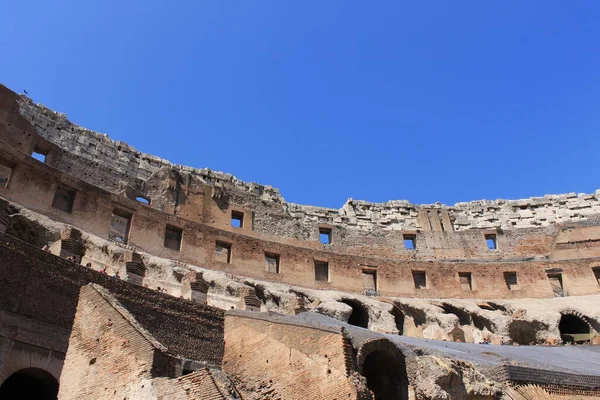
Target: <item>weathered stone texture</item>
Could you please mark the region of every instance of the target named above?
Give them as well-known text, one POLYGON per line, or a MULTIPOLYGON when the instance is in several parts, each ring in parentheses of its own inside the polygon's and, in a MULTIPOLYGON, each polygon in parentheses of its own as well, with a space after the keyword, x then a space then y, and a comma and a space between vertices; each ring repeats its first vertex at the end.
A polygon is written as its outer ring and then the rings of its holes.
POLYGON ((125 190, 125 186, 141 189, 145 182, 161 171, 175 171, 189 185, 200 186, 204 184, 225 190, 238 205, 252 205, 256 216, 256 230, 269 234, 284 235, 301 239, 313 239, 315 224, 331 224, 358 231, 389 231, 413 229, 435 230, 439 223, 434 219, 426 227, 419 218, 420 211, 446 211, 454 229, 458 231, 477 228, 491 229, 498 228, 504 229, 538 227, 564 222, 579 221, 600 213, 599 194, 579 194, 549 195, 518 200, 484 200, 461 203, 450 206, 440 204, 418 205, 401 200, 378 203, 350 199, 339 209, 325 208, 287 203, 276 188, 242 181, 230 174, 172 164, 166 160, 140 152, 123 142, 110 139, 107 135, 94 132, 71 123, 64 114, 55 112, 21 95, 19 101, 21 114, 33 125, 41 136, 73 155, 63 155, 57 163, 61 169, 85 175, 86 179, 101 187, 118 192, 125 190), (103 178, 107 173, 118 178, 109 180, 103 178), (272 218, 282 212, 282 218, 272 218))
POLYGON ((244 398, 249 400, 276 399, 296 400, 315 399, 361 399, 360 394, 350 377, 349 355, 341 329, 336 330, 332 328, 317 329, 288 324, 276 323, 231 312, 227 315, 225 330, 226 352, 223 363, 223 369, 233 381, 244 398))

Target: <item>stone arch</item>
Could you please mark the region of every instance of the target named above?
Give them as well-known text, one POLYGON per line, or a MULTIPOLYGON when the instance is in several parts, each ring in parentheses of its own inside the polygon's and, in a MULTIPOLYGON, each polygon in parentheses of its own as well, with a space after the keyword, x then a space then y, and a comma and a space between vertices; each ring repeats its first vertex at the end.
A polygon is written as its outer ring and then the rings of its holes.
POLYGON ((452 314, 458 317, 460 325, 466 326, 467 325, 471 325, 472 320, 471 315, 467 312, 459 308, 447 303, 442 303, 440 306, 446 314, 452 314))
POLYGON ((584 316, 579 313, 573 312, 562 314, 558 326, 561 338, 564 343, 582 343, 590 341, 593 330, 590 324, 584 316))
POLYGON ((59 386, 58 380, 51 374, 43 369, 39 368, 25 368, 12 373, 0 386, 0 398, 9 400, 16 399, 56 400, 59 386))
POLYGON ((427 318, 426 314, 424 310, 413 307, 406 305, 402 305, 402 309, 406 315, 412 318, 414 322, 417 327, 425 324, 427 320, 427 318))
POLYGON ((359 350, 357 356, 357 365, 360 373, 366 378, 367 386, 372 393, 374 400, 408 400, 408 381, 405 356, 399 348, 387 339, 378 339, 365 343, 359 350))
POLYGON ((348 305, 352 308, 352 312, 349 317, 348 322, 351 326, 352 325, 364 328, 368 328, 369 320, 369 316, 367 308, 363 304, 357 300, 351 299, 342 299, 341 302, 348 305))
POLYGON ((390 312, 394 317, 396 327, 398 330, 398 334, 403 336, 404 332, 404 326, 405 316, 403 312, 397 305, 393 304, 392 305, 392 309, 390 312))
POLYGON ((482 330, 482 331, 486 329, 490 332, 494 332, 495 331, 495 327, 493 322, 489 319, 477 313, 471 313, 471 318, 476 329, 482 330))

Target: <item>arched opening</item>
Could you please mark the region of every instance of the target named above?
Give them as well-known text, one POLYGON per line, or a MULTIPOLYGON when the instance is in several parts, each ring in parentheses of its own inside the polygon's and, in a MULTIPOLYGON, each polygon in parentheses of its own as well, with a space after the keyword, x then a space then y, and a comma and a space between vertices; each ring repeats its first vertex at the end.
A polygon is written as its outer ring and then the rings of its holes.
POLYGON ((27 368, 18 371, 9 376, 0 387, 0 399, 11 400, 23 399, 40 400, 56 400, 59 386, 58 382, 51 374, 44 370, 37 368, 27 368))
POLYGON ((559 329, 563 343, 584 343, 590 341, 590 336, 591 332, 589 324, 584 319, 572 314, 566 314, 561 317, 559 324, 559 329))
POLYGON ((394 304, 392 311, 389 312, 394 316, 395 324, 398 330, 398 335, 403 335, 404 333, 404 323, 405 317, 403 312, 395 305, 394 304))
POLYGON ((469 313, 447 303, 442 303, 441 307, 444 311, 444 313, 448 314, 452 314, 458 317, 460 326, 461 325, 470 325, 471 323, 471 317, 469 313))
POLYGON ((412 318, 414 322, 415 326, 417 326, 417 327, 426 323, 426 315, 424 311, 420 309, 415 308, 405 305, 403 305, 403 310, 405 311, 406 315, 412 318))
POLYGON ((492 332, 494 331, 494 327, 492 322, 488 319, 478 314, 472 312, 471 317, 473 324, 477 329, 482 330, 486 329, 491 332, 492 332))
POLYGON ((345 299, 341 301, 351 307, 352 307, 352 312, 348 320, 348 324, 364 328, 368 328, 369 318, 368 312, 366 308, 359 302, 355 300, 345 299))
POLYGON ((362 369, 363 375, 367 381, 367 386, 373 393, 375 400, 403 400, 408 399, 408 385, 403 360, 396 359, 391 353, 383 350, 377 350, 372 352, 365 358, 362 369))

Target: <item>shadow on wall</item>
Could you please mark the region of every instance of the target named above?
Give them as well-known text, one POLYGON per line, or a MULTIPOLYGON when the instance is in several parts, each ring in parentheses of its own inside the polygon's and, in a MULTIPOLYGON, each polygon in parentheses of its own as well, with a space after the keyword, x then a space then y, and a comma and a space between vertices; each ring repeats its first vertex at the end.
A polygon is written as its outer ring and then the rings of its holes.
POLYGON ((509 330, 509 336, 512 341, 520 345, 527 345, 532 344, 537 342, 537 332, 543 330, 548 330, 548 325, 536 321, 514 320, 510 323, 509 330))
POLYGON ((0 387, 0 399, 11 400, 16 399, 56 400, 59 386, 58 381, 49 373, 43 369, 35 368, 25 368, 14 373, 5 380, 0 387))

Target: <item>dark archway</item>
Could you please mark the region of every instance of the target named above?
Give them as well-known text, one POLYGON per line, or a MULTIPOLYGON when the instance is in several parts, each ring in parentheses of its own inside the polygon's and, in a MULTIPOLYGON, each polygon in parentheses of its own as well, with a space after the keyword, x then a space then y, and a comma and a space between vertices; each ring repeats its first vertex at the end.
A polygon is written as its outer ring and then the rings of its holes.
POLYGON ((398 335, 403 335, 404 333, 404 324, 405 316, 403 312, 395 305, 394 304, 392 311, 389 312, 394 316, 395 324, 398 330, 398 335))
POLYGON ((18 400, 22 399, 39 400, 56 400, 59 386, 58 381, 51 374, 44 370, 36 368, 27 368, 18 371, 9 376, 0 387, 0 399, 7 400, 18 400))
POLYGON ((349 299, 345 299, 341 301, 351 307, 352 307, 352 312, 348 320, 348 324, 364 328, 368 328, 369 318, 368 312, 365 306, 364 306, 358 301, 349 299))
POLYGON ((375 400, 401 400, 408 399, 408 385, 403 360, 398 360, 390 353, 384 350, 375 350, 366 357, 362 366, 363 374, 367 381, 367 386, 373 393, 375 400))
POLYGON ((559 329, 561 337, 564 343, 582 343, 590 341, 590 335, 591 331, 590 326, 584 319, 572 314, 563 314, 559 323, 559 329))
POLYGON ((459 324, 464 326, 472 324, 471 323, 471 315, 467 312, 457 307, 451 305, 447 303, 442 303, 441 307, 444 311, 444 313, 448 314, 452 314, 458 317, 459 321, 459 324))

